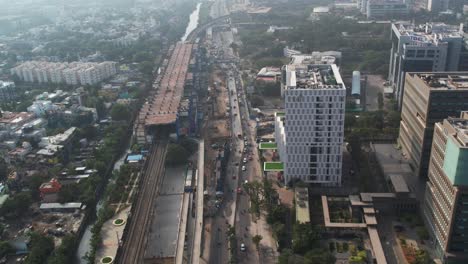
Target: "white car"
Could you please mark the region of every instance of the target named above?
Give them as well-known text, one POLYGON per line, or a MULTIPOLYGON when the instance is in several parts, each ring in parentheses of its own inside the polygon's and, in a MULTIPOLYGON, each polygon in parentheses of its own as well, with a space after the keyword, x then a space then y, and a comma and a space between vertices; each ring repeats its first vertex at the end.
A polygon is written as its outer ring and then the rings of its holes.
POLYGON ((247 163, 247 158, 243 158, 243 162, 244 164, 247 163))
POLYGON ((246 251, 246 247, 244 243, 241 243, 240 248, 241 251, 244 252, 246 251))
POLYGON ((246 171, 246 166, 242 166, 242 171, 246 171))

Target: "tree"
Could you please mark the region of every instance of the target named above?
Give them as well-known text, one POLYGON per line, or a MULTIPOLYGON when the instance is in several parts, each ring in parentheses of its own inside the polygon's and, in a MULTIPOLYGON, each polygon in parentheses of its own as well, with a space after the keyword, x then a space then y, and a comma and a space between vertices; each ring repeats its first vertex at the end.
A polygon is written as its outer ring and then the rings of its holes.
POLYGON ((264 104, 264 100, 261 96, 255 95, 253 96, 252 97, 250 101, 252 106, 252 107, 256 107, 263 106, 264 104))
POLYGON ((0 259, 1 259, 9 254, 14 253, 14 250, 12 246, 6 241, 0 241, 0 259))
POLYGON ((260 243, 263 238, 261 235, 256 235, 252 237, 252 241, 255 245, 258 252, 259 251, 259 247, 260 243))
POLYGON ((9 215, 14 217, 18 217, 22 215, 24 213, 28 211, 29 207, 32 203, 31 194, 27 192, 21 192, 12 198, 8 198, 0 210, 0 214, 3 215, 9 215))
POLYGON ((300 256, 293 253, 294 252, 290 249, 284 249, 278 259, 278 263, 281 264, 303 264, 304 262, 304 261, 303 257, 300 256))
POLYGON ((188 159, 190 154, 185 148, 180 145, 176 144, 170 144, 167 151, 166 158, 166 163, 171 166, 181 165, 182 164, 186 163, 188 159))
POLYGON ((256 80, 255 83, 256 90, 261 92, 263 95, 268 96, 280 96, 281 94, 281 88, 280 83, 276 82, 268 82, 261 80, 256 80))
POLYGON ((131 117, 131 113, 130 112, 126 106, 122 104, 116 104, 112 107, 111 112, 111 116, 112 120, 117 121, 129 121, 131 117))
POLYGON ((98 134, 97 128, 95 126, 91 125, 87 125, 81 129, 80 130, 82 136, 87 139, 90 140, 95 139, 98 134))
POLYGON ((54 249, 54 243, 53 239, 49 236, 43 235, 34 231, 29 234, 30 238, 30 252, 26 259, 25 264, 29 264, 46 263, 47 259, 54 249))
POLYGON ((334 264, 336 260, 336 258, 327 250, 323 248, 314 248, 306 253, 304 257, 305 259, 304 264, 334 264))
POLYGON ((73 263, 75 255, 74 253, 74 249, 76 244, 76 239, 75 235, 73 235, 69 234, 64 237, 60 246, 56 249, 54 253, 47 261, 48 264, 56 264, 69 263, 73 263))
POLYGON ((31 192, 31 195, 33 199, 37 199, 41 198, 38 196, 40 195, 39 190, 40 185, 45 181, 45 177, 38 175, 34 175, 28 179, 27 184, 28 187, 31 192))
POLYGON ((304 254, 310 249, 316 246, 318 241, 320 237, 318 230, 314 227, 309 224, 295 223, 293 227, 293 241, 292 248, 295 253, 300 254, 304 254))
POLYGON ((8 166, 4 159, 0 159, 0 182, 6 180, 6 179, 8 175, 8 166))
POLYGON ((73 202, 77 201, 80 195, 80 189, 78 188, 78 184, 73 184, 69 185, 66 185, 62 186, 62 187, 58 193, 58 202, 60 203, 64 203, 73 202))

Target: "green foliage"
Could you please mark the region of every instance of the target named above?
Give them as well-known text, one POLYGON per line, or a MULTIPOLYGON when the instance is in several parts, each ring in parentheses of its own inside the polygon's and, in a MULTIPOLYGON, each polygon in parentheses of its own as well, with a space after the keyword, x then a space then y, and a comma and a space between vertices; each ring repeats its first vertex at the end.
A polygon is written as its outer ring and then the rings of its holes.
POLYGON ((52 237, 48 236, 36 232, 32 232, 29 234, 30 238, 30 252, 26 259, 25 264, 31 264, 46 263, 46 261, 54 249, 54 242, 52 237))
POLYGON ((112 120, 117 121, 129 121, 131 117, 131 114, 127 106, 126 106, 122 104, 115 104, 112 108, 110 113, 112 120))
POLYGON ((188 138, 182 138, 179 143, 179 144, 191 154, 195 153, 198 149, 198 143, 192 139, 188 138))
POLYGON ((183 164, 187 163, 190 153, 185 148, 180 145, 176 144, 170 144, 167 151, 166 158, 166 164, 172 166, 180 165, 183 164))
POLYGON ((362 250, 362 251, 357 252, 357 254, 349 257, 349 262, 353 264, 362 264, 367 262, 367 255, 366 251, 362 250))
POLYGON ((282 67, 280 66, 284 65, 285 61, 279 58, 275 57, 268 57, 264 58, 260 58, 257 60, 256 60, 254 65, 256 69, 260 69, 264 67, 270 66, 275 67, 282 67))
POLYGON ((103 224, 113 216, 114 212, 110 207, 109 207, 107 202, 105 202, 100 210, 99 210, 97 219, 91 230, 92 235, 90 244, 91 249, 84 258, 87 260, 88 264, 93 264, 94 262, 97 249, 101 243, 102 242, 101 231, 103 224))
POLYGON ((310 249, 318 246, 318 241, 320 238, 320 234, 317 229, 309 224, 295 223, 293 227, 293 241, 292 248, 295 253, 300 254, 304 254, 310 249))
POLYGON ((349 247, 348 243, 346 242, 344 242, 343 245, 343 251, 346 252, 348 251, 349 247))
POLYGON ((117 203, 123 201, 123 200, 128 198, 129 190, 126 189, 126 186, 130 184, 129 183, 133 170, 129 165, 125 164, 120 167, 120 170, 114 171, 114 175, 115 183, 111 185, 108 186, 108 190, 109 202, 113 203, 117 203))
POLYGON ((31 194, 28 192, 22 192, 20 193, 7 199, 0 210, 0 215, 2 215, 16 218, 21 216, 26 212, 27 212, 32 202, 31 194))
POLYGON ((278 259, 278 264, 304 264, 304 257, 301 256, 294 253, 291 249, 288 248, 283 250, 282 251, 278 259))
POLYGON ((8 175, 8 166, 4 159, 0 159, 0 182, 6 180, 6 179, 8 175))
POLYGON ((378 95, 378 109, 381 110, 383 109, 384 105, 384 100, 383 93, 379 92, 378 95))
POLYGON ((0 241, 0 259, 1 259, 9 254, 15 253, 14 252, 14 250, 12 246, 6 241, 0 241))
POLYGON ((416 232, 418 236, 421 240, 428 240, 429 238, 429 234, 427 230, 424 226, 417 226, 416 228, 416 232))
POLYGON ((50 256, 47 262, 49 264, 53 264, 72 263, 74 262, 75 254, 75 250, 77 239, 76 241, 76 236, 71 234, 67 234, 62 240, 61 244, 54 252, 52 256, 50 256))
POLYGON ((89 140, 92 140, 96 138, 98 134, 97 128, 95 126, 89 125, 80 129, 80 132, 81 136, 89 140))
POLYGON ((255 86, 256 90, 260 92, 262 95, 269 96, 280 96, 281 94, 281 86, 279 82, 267 82, 262 80, 258 80, 256 81, 255 82, 255 86))
POLYGON ((27 180, 27 185, 31 193, 33 199, 37 199, 36 200, 40 198, 39 195, 40 195, 39 190, 40 185, 47 179, 47 177, 36 175, 34 175, 27 180))
POLYGON ((422 250, 417 250, 416 255, 415 254, 416 262, 415 260, 414 264, 432 264, 433 262, 431 258, 427 252, 428 251, 422 250))
POLYGON ((336 260, 336 258, 327 250, 323 248, 314 248, 306 253, 304 256, 304 264, 334 264, 336 260))
POLYGON ((59 192, 58 193, 58 202, 61 203, 76 202, 78 199, 80 195, 80 191, 78 187, 78 184, 72 184, 68 185, 63 185, 59 192))
POLYGON ((260 96, 258 95, 254 95, 250 98, 250 102, 252 106, 252 107, 256 107, 263 106, 265 102, 264 103, 264 99, 260 96))
POLYGON ((264 238, 260 235, 256 235, 252 237, 252 241, 255 245, 258 252, 259 248, 259 247, 261 240, 264 238))

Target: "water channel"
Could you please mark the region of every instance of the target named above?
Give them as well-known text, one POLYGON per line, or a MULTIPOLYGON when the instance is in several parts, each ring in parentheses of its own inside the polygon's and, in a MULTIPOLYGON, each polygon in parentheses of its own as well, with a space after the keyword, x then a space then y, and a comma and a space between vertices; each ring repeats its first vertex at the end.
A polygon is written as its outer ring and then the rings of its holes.
POLYGON ((197 28, 199 20, 199 15, 201 4, 202 3, 198 3, 195 10, 192 13, 189 18, 189 22, 186 28, 185 34, 184 35, 181 39, 181 41, 186 41, 187 38, 192 31, 196 28, 197 28))

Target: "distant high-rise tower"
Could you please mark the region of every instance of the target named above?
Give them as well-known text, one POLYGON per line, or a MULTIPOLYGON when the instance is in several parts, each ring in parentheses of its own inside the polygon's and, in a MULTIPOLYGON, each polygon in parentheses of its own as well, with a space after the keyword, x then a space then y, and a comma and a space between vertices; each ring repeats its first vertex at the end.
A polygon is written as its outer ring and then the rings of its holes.
POLYGON ((463 112, 460 118, 448 118, 435 124, 430 163, 429 168, 429 180, 426 188, 423 211, 427 225, 432 236, 435 242, 436 254, 442 259, 444 263, 468 263, 468 144, 468 112, 463 112))
POLYGON ((461 111, 468 109, 468 72, 436 72, 432 73, 406 73, 405 92, 403 98, 399 137, 398 141, 412 168, 416 175, 422 178, 426 178, 429 165, 434 128, 434 124, 450 116, 454 117, 459 116, 461 111))
POLYGON ((399 109, 401 109, 405 83, 404 79, 407 72, 429 72, 458 71, 460 53, 462 49, 463 37, 459 26, 451 26, 443 24, 428 23, 420 26, 398 23, 400 24, 392 24, 391 40, 392 44, 390 59, 389 76, 388 78, 394 89, 395 98, 398 103, 399 109))

